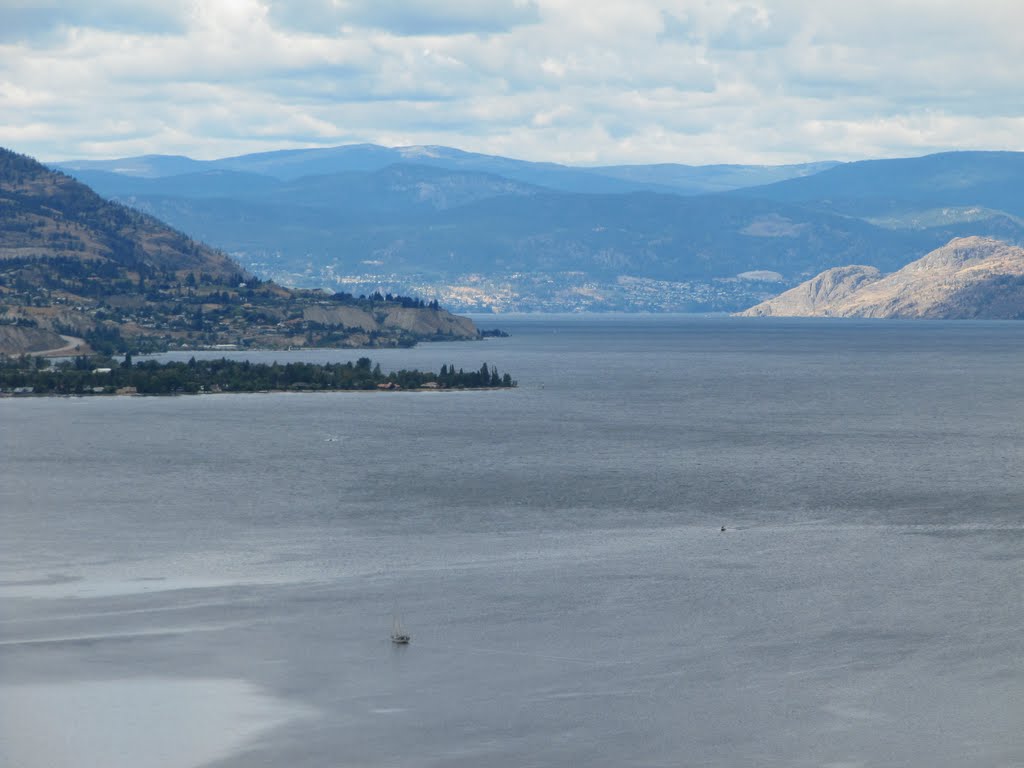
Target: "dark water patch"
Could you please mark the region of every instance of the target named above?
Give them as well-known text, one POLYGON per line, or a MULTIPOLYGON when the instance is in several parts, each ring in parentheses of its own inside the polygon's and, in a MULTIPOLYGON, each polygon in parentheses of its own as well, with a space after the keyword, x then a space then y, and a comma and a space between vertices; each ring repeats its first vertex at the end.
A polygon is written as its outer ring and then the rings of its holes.
POLYGON ((52 574, 45 577, 32 579, 10 580, 0 580, 0 588, 7 587, 48 586, 66 584, 81 581, 82 576, 72 576, 64 574, 52 574))

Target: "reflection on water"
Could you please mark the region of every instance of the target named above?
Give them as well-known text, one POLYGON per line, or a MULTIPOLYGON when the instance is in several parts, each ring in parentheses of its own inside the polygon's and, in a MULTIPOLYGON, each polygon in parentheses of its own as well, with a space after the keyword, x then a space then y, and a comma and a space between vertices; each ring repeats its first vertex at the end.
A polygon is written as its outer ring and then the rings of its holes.
POLYGON ((85 765, 109 768, 193 768, 224 757, 256 735, 310 710, 298 711, 243 681, 215 679, 183 680, 151 678, 8 686, 0 687, 0 765, 30 768, 80 768, 85 765))

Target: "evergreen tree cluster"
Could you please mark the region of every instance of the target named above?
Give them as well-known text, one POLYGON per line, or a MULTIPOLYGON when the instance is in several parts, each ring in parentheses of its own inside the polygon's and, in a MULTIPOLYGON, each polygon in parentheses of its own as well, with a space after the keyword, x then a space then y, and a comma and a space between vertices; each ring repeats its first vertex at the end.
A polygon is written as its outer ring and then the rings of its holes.
POLYGON ((484 363, 478 371, 464 372, 445 365, 440 374, 415 370, 402 370, 386 374, 368 358, 362 357, 355 362, 320 364, 298 362, 264 364, 223 358, 160 363, 152 360, 135 363, 129 354, 121 364, 99 358, 80 357, 52 366, 44 358, 24 356, 18 357, 0 357, 0 392, 29 394, 51 395, 113 394, 130 387, 140 394, 160 395, 226 391, 230 392, 372 390, 380 388, 409 389, 432 387, 440 389, 507 388, 516 386, 510 375, 484 363))
POLYGON ((440 310, 440 304, 436 299, 426 303, 422 298, 413 297, 390 293, 382 294, 378 290, 369 295, 362 294, 356 299, 351 293, 341 292, 332 294, 331 299, 336 301, 366 308, 371 308, 378 304, 397 304, 405 308, 440 310))

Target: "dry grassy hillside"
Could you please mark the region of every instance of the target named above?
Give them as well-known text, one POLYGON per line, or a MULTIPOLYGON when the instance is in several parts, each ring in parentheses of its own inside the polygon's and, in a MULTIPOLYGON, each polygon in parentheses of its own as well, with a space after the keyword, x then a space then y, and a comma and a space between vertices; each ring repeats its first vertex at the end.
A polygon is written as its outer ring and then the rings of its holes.
POLYGON ((738 314, 750 316, 906 318, 987 319, 1018 319, 1024 317, 1024 249, 996 240, 978 237, 957 238, 899 270, 883 277, 874 267, 854 266, 830 269, 782 294, 738 314))

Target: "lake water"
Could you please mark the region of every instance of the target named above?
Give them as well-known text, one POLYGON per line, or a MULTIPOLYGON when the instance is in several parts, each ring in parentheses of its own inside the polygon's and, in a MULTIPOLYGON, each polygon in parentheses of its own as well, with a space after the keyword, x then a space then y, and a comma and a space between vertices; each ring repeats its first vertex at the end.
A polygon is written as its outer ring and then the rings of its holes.
MULTIPOLYGON (((508 329, 511 338, 369 353, 383 368, 498 365, 521 382, 515 391, 216 395, 201 398, 0 399, 0 765, 24 768, 102 765, 106 768, 253 768, 285 766, 844 766, 1024 766, 1024 323, 770 321, 687 317, 504 317, 480 324, 508 329), (387 640, 395 612, 414 638, 407 648, 387 640)), ((347 360, 364 352, 254 353, 253 359, 347 360)))

